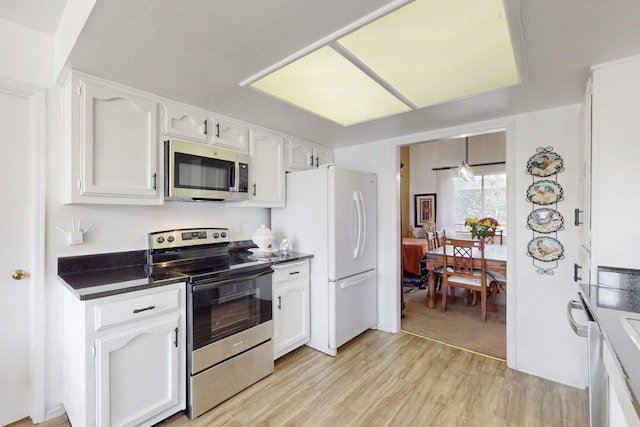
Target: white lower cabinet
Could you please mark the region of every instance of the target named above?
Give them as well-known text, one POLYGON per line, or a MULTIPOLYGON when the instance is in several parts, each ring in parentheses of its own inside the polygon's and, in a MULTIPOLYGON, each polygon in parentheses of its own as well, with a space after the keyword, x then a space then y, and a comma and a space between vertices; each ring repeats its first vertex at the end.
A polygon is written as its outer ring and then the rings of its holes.
POLYGON ((309 288, 309 260, 304 260, 274 265, 273 296, 274 344, 274 360, 308 342, 310 337, 309 288))
POLYGON ((603 360, 608 376, 608 399, 607 403, 608 423, 608 427, 640 427, 640 420, 634 406, 634 399, 631 395, 625 379, 625 375, 623 370, 620 366, 614 353, 606 342, 603 344, 603 360))
POLYGON ((184 282, 156 288, 92 300, 81 301, 69 292, 64 293, 64 402, 68 417, 73 426, 143 426, 153 425, 185 408, 186 343, 185 330, 185 297, 184 282))

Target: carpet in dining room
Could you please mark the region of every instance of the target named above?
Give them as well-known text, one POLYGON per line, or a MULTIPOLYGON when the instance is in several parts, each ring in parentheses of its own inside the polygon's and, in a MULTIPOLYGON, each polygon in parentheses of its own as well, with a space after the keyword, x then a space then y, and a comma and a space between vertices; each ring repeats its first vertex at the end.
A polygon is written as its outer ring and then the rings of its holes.
POLYGON ((497 313, 491 312, 488 305, 486 322, 482 322, 481 317, 479 300, 475 307, 465 305, 462 295, 463 290, 458 290, 458 296, 454 304, 447 304, 447 311, 443 313, 440 309, 441 305, 441 293, 436 294, 436 309, 427 309, 425 298, 427 289, 421 289, 405 287, 404 299, 405 305, 401 322, 401 329, 407 332, 468 350, 500 359, 506 360, 506 318, 505 293, 499 293, 496 299, 497 313))

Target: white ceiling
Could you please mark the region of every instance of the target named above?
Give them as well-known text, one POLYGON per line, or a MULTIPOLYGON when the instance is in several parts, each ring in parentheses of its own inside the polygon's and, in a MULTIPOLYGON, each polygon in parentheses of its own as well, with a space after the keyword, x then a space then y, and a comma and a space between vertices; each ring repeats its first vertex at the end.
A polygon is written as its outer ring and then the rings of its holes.
MULTIPOLYGON (((96 5, 69 58, 69 67, 227 115, 334 147, 361 143, 573 103, 581 101, 590 66, 596 64, 640 53, 640 4, 635 0, 604 1, 600 0, 504 0, 511 24, 523 81, 520 85, 349 127, 343 127, 237 84, 248 77, 388 3, 384 0, 233 0, 97 0, 96 5)), ((0 16, 52 35, 66 0, 0 0, 0 16)))
POLYGON ((0 0, 0 17, 36 31, 43 33, 50 36, 54 36, 60 19, 66 4, 66 0, 0 0))

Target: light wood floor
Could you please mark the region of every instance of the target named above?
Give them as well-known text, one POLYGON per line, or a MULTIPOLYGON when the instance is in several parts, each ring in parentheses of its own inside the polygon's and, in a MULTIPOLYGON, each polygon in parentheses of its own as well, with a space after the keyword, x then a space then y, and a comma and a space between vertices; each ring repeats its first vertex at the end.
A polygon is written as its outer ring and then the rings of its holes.
MULTIPOLYGON (((159 424, 160 427, 201 426, 251 427, 258 426, 486 426, 573 426, 588 426, 586 392, 508 369, 504 362, 454 348, 406 333, 393 334, 370 330, 340 348, 335 359, 305 346, 279 359, 273 374, 192 421, 180 413, 159 424)), ((47 427, 68 426, 63 416, 40 425, 47 427)), ((11 427, 20 427, 31 425, 27 420, 11 427)))

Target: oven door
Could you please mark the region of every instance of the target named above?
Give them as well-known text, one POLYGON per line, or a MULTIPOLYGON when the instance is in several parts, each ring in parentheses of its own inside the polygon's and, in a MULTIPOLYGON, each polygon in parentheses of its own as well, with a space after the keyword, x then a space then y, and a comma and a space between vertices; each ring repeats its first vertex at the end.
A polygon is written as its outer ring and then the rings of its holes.
POLYGON ((191 284, 188 296, 188 349, 191 361, 190 373, 194 374, 238 353, 271 339, 273 334, 272 317, 272 280, 273 270, 269 268, 260 272, 228 278, 208 283, 191 284))

